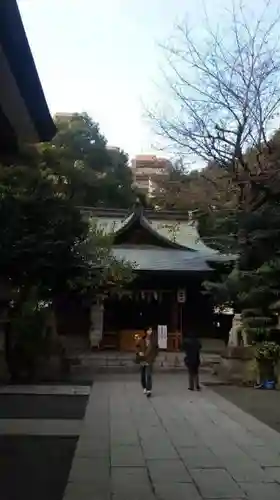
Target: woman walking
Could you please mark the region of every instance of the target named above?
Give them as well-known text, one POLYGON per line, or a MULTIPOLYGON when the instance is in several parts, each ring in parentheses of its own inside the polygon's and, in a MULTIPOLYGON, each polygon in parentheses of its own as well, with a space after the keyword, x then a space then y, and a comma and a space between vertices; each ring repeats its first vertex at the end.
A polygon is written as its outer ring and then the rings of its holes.
POLYGON ((149 398, 152 393, 152 372, 153 364, 156 358, 158 350, 157 337, 150 326, 145 332, 144 336, 139 339, 136 345, 137 351, 137 357, 140 363, 141 383, 144 392, 149 398))

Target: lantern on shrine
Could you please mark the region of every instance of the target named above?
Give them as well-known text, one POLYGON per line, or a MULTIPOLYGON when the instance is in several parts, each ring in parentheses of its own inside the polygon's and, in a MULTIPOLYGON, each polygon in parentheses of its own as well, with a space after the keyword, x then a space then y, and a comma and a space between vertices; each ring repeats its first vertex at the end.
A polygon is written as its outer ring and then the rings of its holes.
POLYGON ((181 304, 186 302, 186 290, 184 289, 178 289, 177 294, 177 302, 181 304))

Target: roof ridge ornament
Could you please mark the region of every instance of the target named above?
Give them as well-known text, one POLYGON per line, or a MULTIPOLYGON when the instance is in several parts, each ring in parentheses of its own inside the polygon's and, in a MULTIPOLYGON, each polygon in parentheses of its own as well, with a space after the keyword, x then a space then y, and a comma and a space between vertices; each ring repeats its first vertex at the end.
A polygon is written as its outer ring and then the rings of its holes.
POLYGON ((144 209, 143 204, 142 204, 140 199, 138 198, 137 198, 134 205, 133 210, 135 215, 137 215, 140 219, 144 214, 144 209))

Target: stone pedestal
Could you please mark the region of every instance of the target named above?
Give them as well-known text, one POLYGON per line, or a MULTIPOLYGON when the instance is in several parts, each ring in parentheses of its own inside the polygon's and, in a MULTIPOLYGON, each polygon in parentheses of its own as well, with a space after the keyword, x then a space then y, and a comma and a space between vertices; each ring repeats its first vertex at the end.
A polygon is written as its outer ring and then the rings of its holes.
POLYGON ((258 380, 258 370, 255 358, 255 353, 254 348, 249 346, 245 347, 234 347, 228 346, 222 354, 219 366, 217 368, 217 375, 228 382, 248 384, 255 384, 258 380))
POLYGON ((95 348, 98 347, 102 339, 103 333, 104 308, 104 306, 102 302, 100 302, 92 305, 90 315, 91 322, 90 327, 89 337, 90 345, 91 348, 95 348))

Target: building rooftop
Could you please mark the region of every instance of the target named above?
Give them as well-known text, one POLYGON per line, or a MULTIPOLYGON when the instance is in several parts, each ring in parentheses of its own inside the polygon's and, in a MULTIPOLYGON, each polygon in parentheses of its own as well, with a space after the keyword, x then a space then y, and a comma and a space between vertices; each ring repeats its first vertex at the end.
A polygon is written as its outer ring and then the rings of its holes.
POLYGON ((116 258, 121 260, 128 261, 135 267, 135 270, 144 271, 174 272, 199 271, 207 272, 211 271, 211 268, 202 256, 187 250, 170 249, 155 247, 130 246, 132 247, 121 246, 113 248, 113 253, 116 258))
POLYGON ((0 93, 0 152, 13 151, 17 148, 19 142, 36 143, 51 140, 55 133, 56 129, 48 108, 22 22, 16 0, 0 1, 0 66, 1 70, 0 93))
POLYGON ((199 235, 196 224, 191 220, 188 213, 180 211, 164 211, 158 212, 150 210, 146 210, 141 207, 136 207, 133 211, 83 208, 84 213, 106 234, 112 234, 114 239, 113 250, 115 256, 122 260, 126 260, 134 264, 136 269, 143 271, 199 271, 204 272, 211 271, 211 263, 220 263, 234 260, 234 256, 225 256, 210 248, 203 242, 199 235), (135 237, 138 233, 138 239, 136 244, 135 237))
MULTIPOLYGON (((152 230, 166 239, 183 247, 195 250, 199 250, 205 254, 210 255, 216 254, 216 251, 206 246, 199 235, 196 223, 191 220, 188 212, 172 210, 168 211, 156 211, 148 209, 143 209, 143 216, 152 230)), ((83 208, 96 222, 99 228, 103 230, 107 233, 115 233, 127 224, 132 215, 131 211, 115 209, 103 209, 83 208)))

